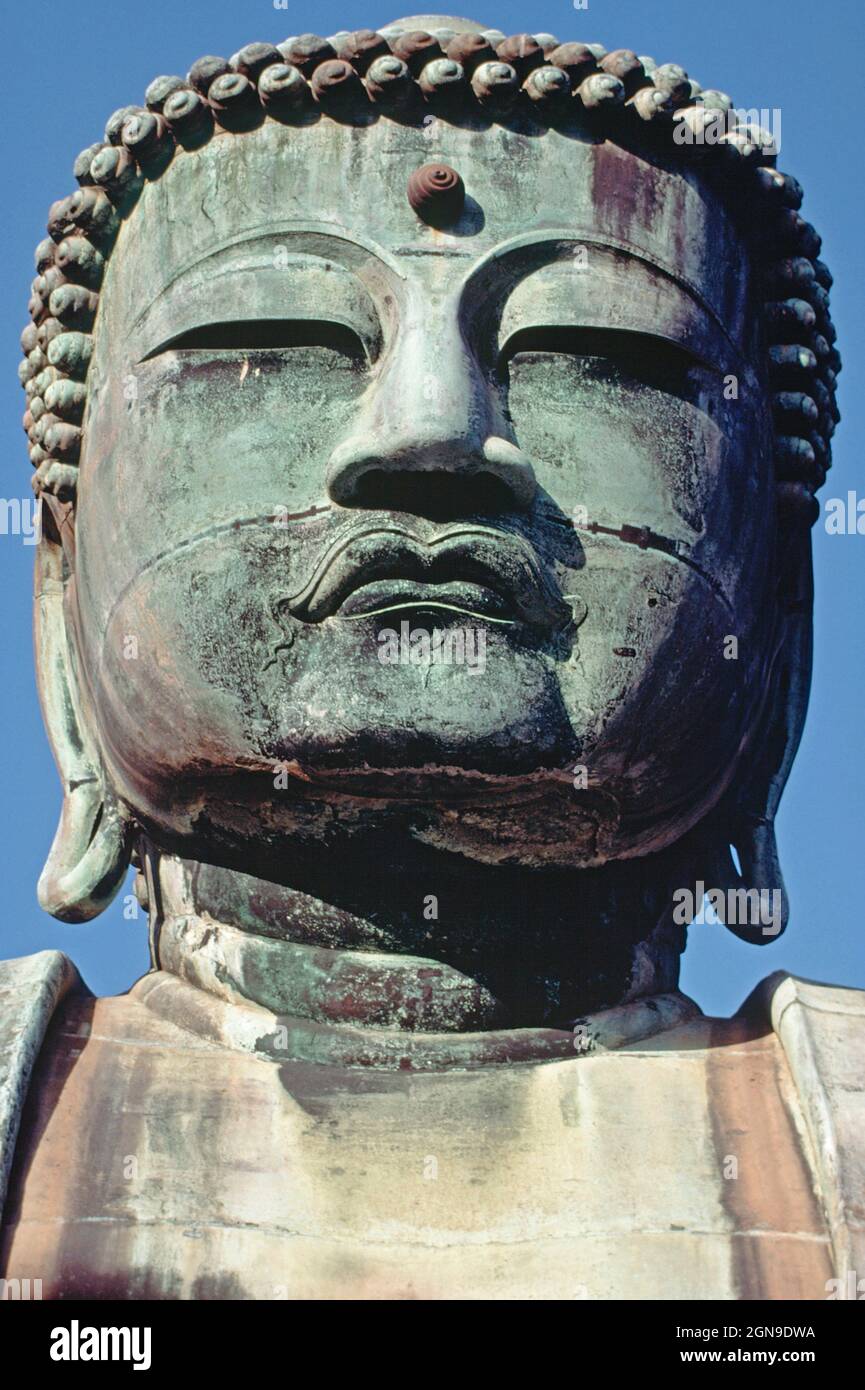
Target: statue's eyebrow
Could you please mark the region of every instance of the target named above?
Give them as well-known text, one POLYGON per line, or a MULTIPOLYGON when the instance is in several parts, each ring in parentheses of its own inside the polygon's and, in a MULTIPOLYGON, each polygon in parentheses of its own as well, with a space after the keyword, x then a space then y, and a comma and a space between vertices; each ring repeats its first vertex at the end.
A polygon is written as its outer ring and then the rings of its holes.
MULTIPOLYGON (((472 267, 463 280, 460 292, 464 301, 479 279, 494 272, 497 266, 502 268, 507 260, 517 263, 544 248, 585 246, 626 256, 662 276, 686 294, 722 334, 727 343, 737 355, 742 350, 721 317, 696 284, 678 270, 642 248, 608 235, 601 236, 569 227, 545 229, 524 234, 494 248, 472 267)), ((565 259, 564 255, 550 255, 549 259, 529 265, 522 274, 515 277, 514 285, 536 272, 565 259)))
MULTIPOLYGON (((207 245, 181 263, 129 326, 129 332, 137 332, 150 313, 189 274, 209 262, 254 243, 268 241, 277 246, 281 237, 292 244, 294 252, 324 262, 330 260, 339 265, 346 274, 358 276, 356 266, 351 264, 352 259, 359 261, 361 257, 379 264, 396 279, 405 280, 405 271, 396 257, 377 243, 355 234, 348 235, 343 227, 335 223, 308 222, 304 221, 258 225, 244 230, 241 235, 207 245), (320 249, 315 249, 315 243, 320 243, 320 249)), ((226 264, 223 274, 236 273, 239 268, 226 264)))
MULTIPOLYGON (((179 267, 143 312, 139 313, 132 331, 138 360, 145 361, 176 345, 193 346, 178 340, 222 326, 225 343, 210 341, 209 346, 242 347, 252 324, 260 324, 259 341, 245 346, 267 347, 268 325, 307 324, 305 343, 309 341, 310 325, 316 322, 355 336, 369 362, 375 361, 381 348, 385 293, 394 283, 387 270, 368 272, 383 263, 366 248, 344 239, 302 235, 294 239, 281 229, 269 230, 267 236, 244 237, 216 247, 179 267), (248 293, 264 275, 267 293, 248 293)), ((289 341, 270 345, 289 346, 289 341)))

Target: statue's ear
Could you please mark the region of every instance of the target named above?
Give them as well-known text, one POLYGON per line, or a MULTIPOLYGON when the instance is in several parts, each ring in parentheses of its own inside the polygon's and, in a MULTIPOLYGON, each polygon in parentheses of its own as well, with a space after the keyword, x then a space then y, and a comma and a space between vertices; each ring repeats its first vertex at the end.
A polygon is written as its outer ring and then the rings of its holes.
POLYGON ((792 522, 782 529, 779 550, 778 624, 768 692, 759 723, 745 753, 742 768, 721 807, 701 827, 701 841, 710 850, 706 873, 717 888, 779 893, 780 910, 769 922, 727 921, 726 926, 738 937, 753 944, 767 944, 784 932, 790 911, 778 853, 774 821, 800 740, 806 713, 810 686, 813 640, 813 578, 810 534, 792 522), (736 850, 741 870, 737 869, 730 849, 736 850))
POLYGON ((34 626, 37 678, 43 716, 63 787, 63 805, 59 825, 38 885, 38 902, 49 914, 68 922, 83 922, 96 916, 111 902, 123 881, 130 858, 130 826, 124 818, 107 779, 96 743, 83 717, 74 645, 68 638, 64 600, 74 558, 73 508, 43 495, 41 534, 37 548, 34 603, 34 626))

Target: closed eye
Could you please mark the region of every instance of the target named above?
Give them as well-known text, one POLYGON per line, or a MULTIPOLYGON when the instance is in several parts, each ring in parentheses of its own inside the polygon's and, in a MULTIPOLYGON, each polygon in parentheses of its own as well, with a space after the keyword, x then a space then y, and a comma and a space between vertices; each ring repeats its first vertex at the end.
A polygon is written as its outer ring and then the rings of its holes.
POLYGON ((348 326, 339 322, 315 319, 252 319, 211 323, 188 330, 167 340, 146 354, 141 360, 146 361, 169 351, 179 352, 200 350, 229 353, 262 351, 271 353, 285 349, 303 347, 324 347, 340 353, 361 365, 369 364, 370 352, 357 332, 348 326))
POLYGON ((711 367, 689 349, 680 344, 656 335, 627 330, 564 326, 526 327, 513 334, 504 346, 499 359, 499 373, 506 376, 508 363, 517 355, 550 354, 599 359, 609 364, 623 374, 659 389, 678 392, 687 385, 690 369, 697 367, 711 367))

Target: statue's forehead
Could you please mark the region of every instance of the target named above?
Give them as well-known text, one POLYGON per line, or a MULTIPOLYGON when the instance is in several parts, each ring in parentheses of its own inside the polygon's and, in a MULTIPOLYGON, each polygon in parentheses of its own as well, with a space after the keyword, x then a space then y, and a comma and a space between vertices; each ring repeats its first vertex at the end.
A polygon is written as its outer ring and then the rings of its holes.
POLYGON ((313 224, 382 254, 403 276, 423 278, 432 251, 446 256, 459 279, 521 238, 572 236, 577 243, 607 245, 630 253, 693 289, 735 336, 740 332, 746 295, 745 256, 737 234, 716 195, 695 176, 656 163, 609 142, 595 142, 550 130, 532 136, 497 127, 476 131, 438 122, 420 129, 385 121, 363 129, 324 121, 295 129, 270 122, 253 132, 220 136, 198 152, 180 152, 158 181, 146 187, 113 255, 107 288, 128 327, 193 267, 198 279, 210 263, 218 274, 223 253, 250 237, 285 236, 313 224), (437 231, 423 224, 407 202, 407 178, 420 164, 441 161, 456 167, 466 184, 468 216, 454 233, 437 231))

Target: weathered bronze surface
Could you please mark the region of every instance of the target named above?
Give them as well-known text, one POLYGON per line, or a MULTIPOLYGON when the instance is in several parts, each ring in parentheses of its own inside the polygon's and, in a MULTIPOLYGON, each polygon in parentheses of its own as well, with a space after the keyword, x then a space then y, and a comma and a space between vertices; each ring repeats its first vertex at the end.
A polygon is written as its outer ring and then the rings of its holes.
POLYGON ((526 1296, 818 1297, 862 1237, 847 1197, 861 1156, 847 1119, 862 997, 774 977, 741 1020, 707 1022, 676 987, 687 922, 674 909, 677 892, 700 883, 727 894, 777 894, 772 922, 733 915, 726 925, 756 945, 776 940, 788 916, 773 821, 804 722, 811 661, 810 525, 831 458, 838 357, 819 240, 767 136, 677 66, 634 53, 426 16, 386 28, 253 44, 154 81, 74 163, 79 190, 51 205, 22 339, 26 430, 45 517, 35 585, 40 696, 65 792, 60 826, 38 888, 41 906, 66 921, 85 921, 106 908, 133 861, 150 926, 153 971, 124 999, 93 1002, 55 959, 25 970, 31 1028, 0 1107, 0 1156, 22 1126, 0 1249, 5 1272, 39 1273, 57 1296, 301 1297, 526 1296), (776 1154, 775 1182, 727 1190, 720 1165, 738 1146, 776 1154), (429 1201, 419 1199, 417 1172, 431 1157, 448 1175, 429 1201), (58 1189, 49 1179, 62 1152, 89 1155, 58 1189), (838 1123, 828 1139, 809 1078, 817 1075, 838 1123), (121 1190, 117 1154, 136 1156, 135 1177, 121 1190), (551 1291, 564 1257, 568 1291, 551 1291))

